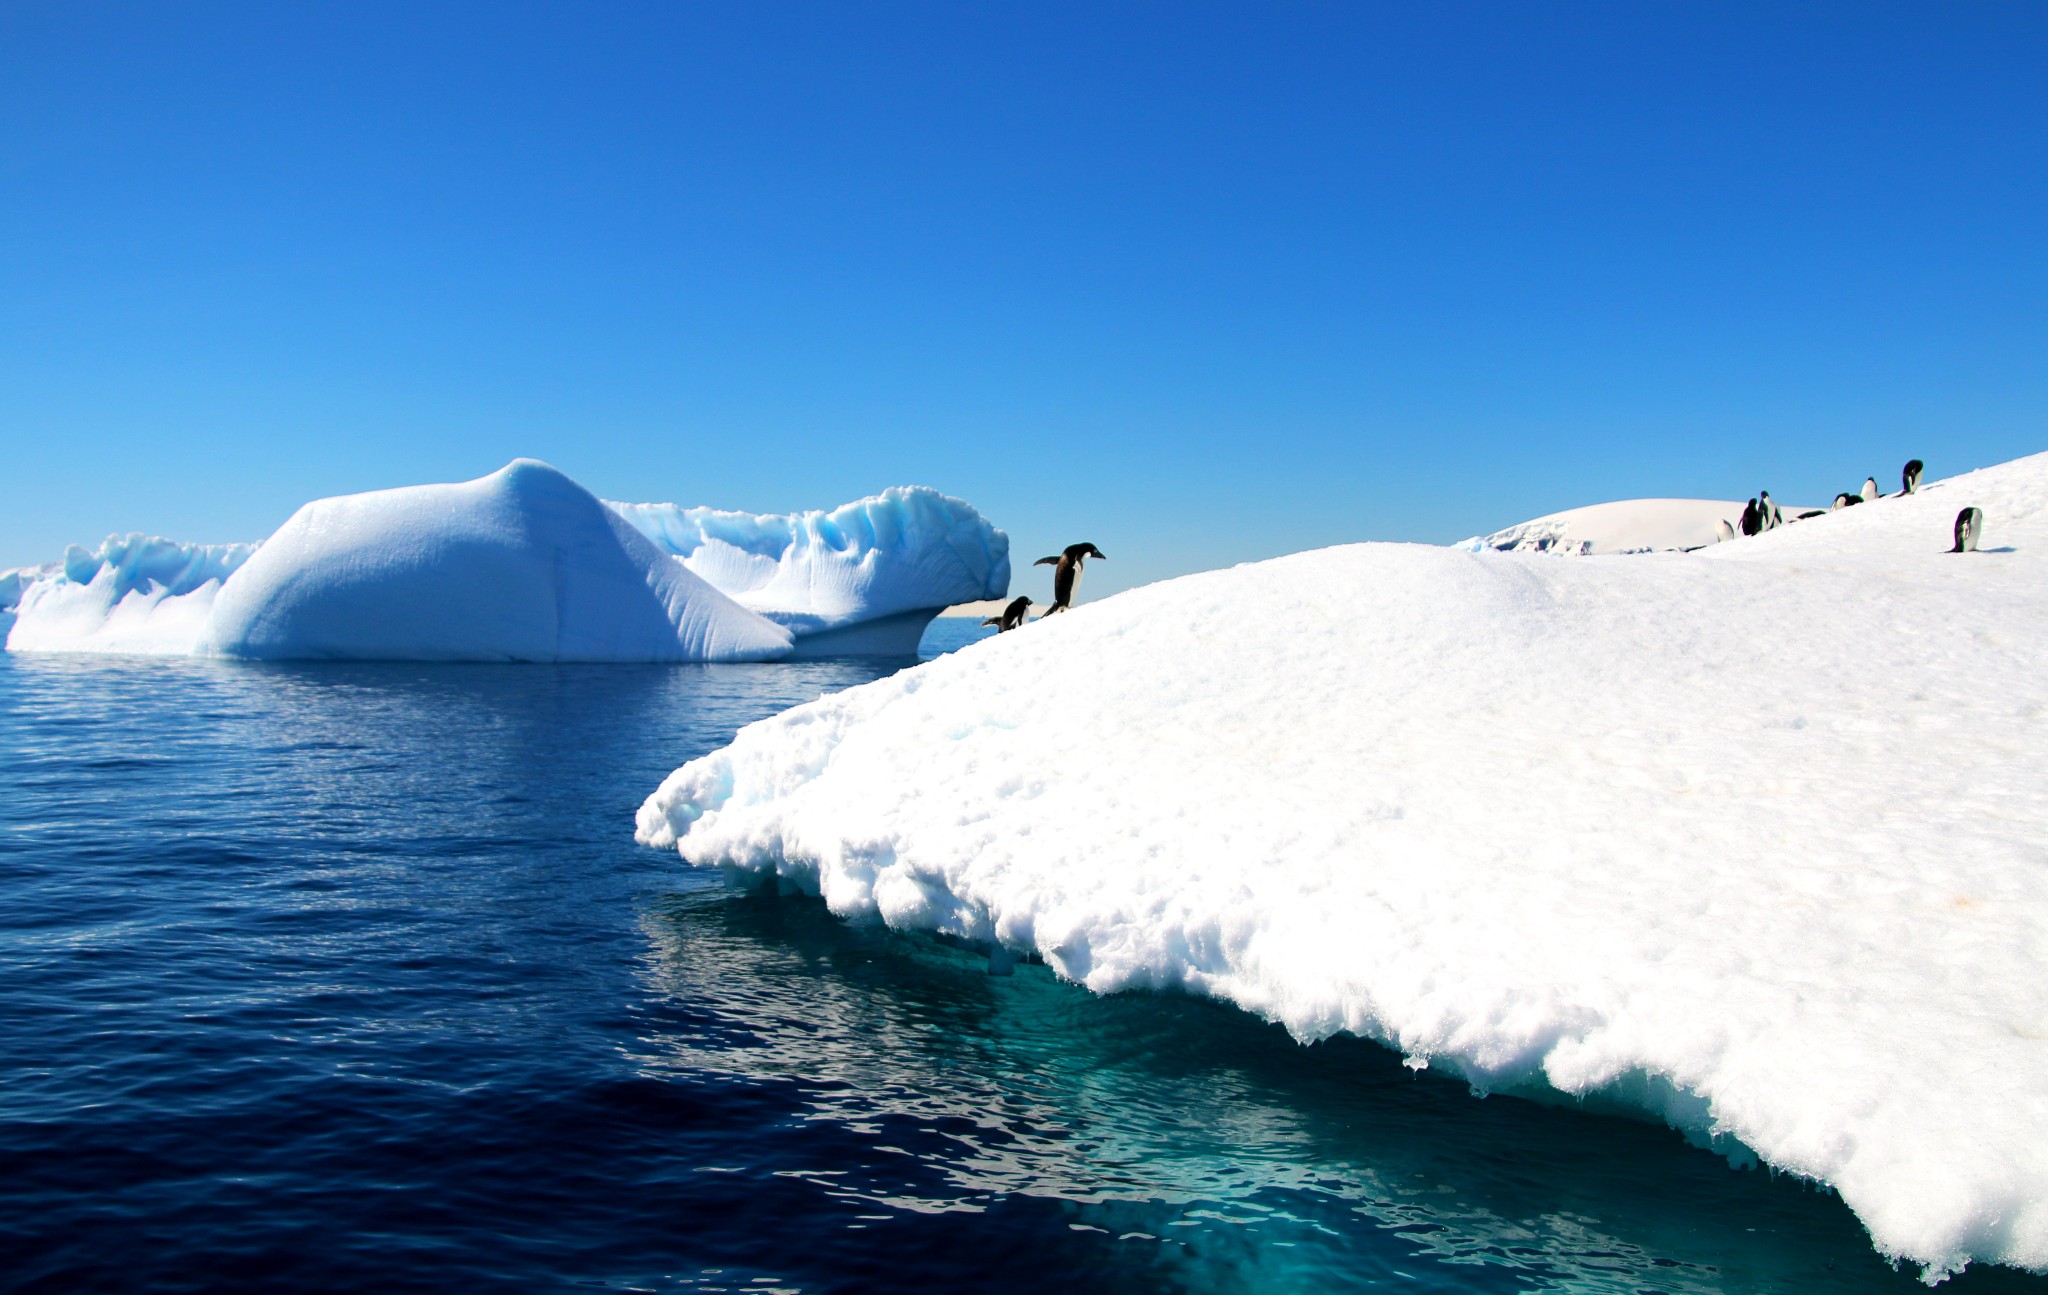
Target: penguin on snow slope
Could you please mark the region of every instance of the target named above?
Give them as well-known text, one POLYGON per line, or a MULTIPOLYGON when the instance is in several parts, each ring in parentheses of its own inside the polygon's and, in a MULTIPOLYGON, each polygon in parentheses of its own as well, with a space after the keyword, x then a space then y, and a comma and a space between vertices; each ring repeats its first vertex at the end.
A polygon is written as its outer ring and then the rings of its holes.
POLYGON ((1009 603, 999 615, 985 619, 981 625, 997 627, 1000 633, 1018 628, 1024 621, 1026 612, 1032 601, 1028 596, 1020 596, 1009 603))
POLYGON ((1053 603, 1042 615, 1046 616, 1070 609, 1082 572, 1084 560, 1089 557, 1106 561, 1106 557, 1093 543, 1080 543, 1067 546, 1060 555, 1042 558, 1032 565, 1051 565, 1055 566, 1053 603))
POLYGON ((1762 517, 1757 501, 1753 496, 1743 510, 1739 524, 1740 533, 1745 537, 1759 534, 1763 528, 1762 517))

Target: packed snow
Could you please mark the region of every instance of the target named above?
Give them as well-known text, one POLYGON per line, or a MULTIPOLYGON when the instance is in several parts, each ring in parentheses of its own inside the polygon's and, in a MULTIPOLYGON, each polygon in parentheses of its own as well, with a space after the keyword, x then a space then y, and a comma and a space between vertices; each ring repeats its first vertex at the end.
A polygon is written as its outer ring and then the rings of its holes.
POLYGON ((1139 588, 744 728, 727 748, 678 768, 640 809, 638 839, 741 874, 773 874, 847 916, 945 932, 1031 955, 1089 989, 1180 988, 1235 1002, 1310 1041, 1351 1031, 1490 1090, 1640 1109, 1721 1150, 1834 1186, 1885 1254, 1918 1262, 1933 1279, 1975 1260, 2048 1268, 2048 701, 2048 454, 1700 551, 1561 561, 1538 555, 1372 543, 1328 549, 1139 588), (1985 510, 1984 552, 1949 554, 1953 517, 1966 504, 1985 510))
POLYGON ((925 624, 947 603, 1008 588, 1007 538, 967 504, 922 487, 897 488, 833 511, 766 517, 662 505, 607 504, 546 463, 520 460, 476 481, 383 490, 310 502, 262 545, 190 545, 139 535, 110 538, 96 554, 74 547, 60 565, 0 573, 0 631, 9 650, 222 655, 231 657, 507 661, 764 661, 796 655, 913 654, 925 624))
POLYGON ((1003 596, 1011 579, 1007 537, 967 503, 924 487, 898 487, 835 509, 786 515, 764 515, 662 504, 610 504, 668 554, 748 608, 793 630, 798 656, 859 652, 910 655, 929 620, 950 604, 1003 596))

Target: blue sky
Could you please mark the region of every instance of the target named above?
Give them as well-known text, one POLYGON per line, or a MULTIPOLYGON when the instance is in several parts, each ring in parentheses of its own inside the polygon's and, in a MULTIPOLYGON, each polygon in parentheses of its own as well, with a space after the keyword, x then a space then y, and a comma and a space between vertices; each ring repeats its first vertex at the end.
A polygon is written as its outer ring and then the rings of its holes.
POLYGON ((602 495, 768 511, 830 505, 898 483, 927 483, 975 502, 1031 557, 1085 538, 1111 554, 1088 591, 1350 539, 1452 540, 1565 506, 1643 494, 1823 500, 1918 455, 1936 476, 2048 447, 2048 4, 2003 4, 425 4, 50 4, 11 2, 0 23, 0 566, 40 561, 119 529, 207 541, 262 537, 308 497, 485 473, 518 454, 548 459, 602 495))

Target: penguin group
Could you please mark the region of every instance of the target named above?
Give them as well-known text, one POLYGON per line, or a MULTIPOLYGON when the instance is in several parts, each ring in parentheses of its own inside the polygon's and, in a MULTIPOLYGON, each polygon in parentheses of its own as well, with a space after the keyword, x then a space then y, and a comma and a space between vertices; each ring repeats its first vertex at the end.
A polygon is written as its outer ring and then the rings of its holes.
MULTIPOLYGON (((1054 567, 1053 601, 1042 614, 1040 618, 1071 609, 1086 559, 1106 560, 1106 556, 1092 543, 1080 543, 1067 546, 1060 554, 1039 559, 1034 565, 1050 565, 1054 567)), ((999 633, 1019 628, 1026 623, 1028 609, 1032 604, 1031 598, 1020 596, 1009 603, 1001 614, 981 621, 982 625, 996 628, 999 633)))
MULTIPOLYGON (((1781 513, 1767 491, 1760 491, 1745 507, 1738 522, 1721 521, 1717 525, 1717 538, 1722 542, 1740 536, 1753 536, 1785 524, 1781 513)), ((1857 491, 1838 493, 1827 511, 1816 509, 1800 513, 1792 520, 1801 521, 1882 498, 1875 476, 1869 476, 1857 491)), ((1956 519, 1952 552, 1970 552, 1975 550, 1982 523, 1981 509, 1971 507, 1963 509, 1956 519)), ((1918 458, 1907 461, 1901 472, 1901 488, 1894 497, 1915 494, 1924 471, 1924 463, 1918 458)))
POLYGON ((1753 536, 1784 524, 1781 512, 1766 490, 1757 497, 1751 498, 1745 508, 1739 523, 1740 533, 1745 536, 1753 536))
MULTIPOLYGON (((1836 495, 1829 511, 1837 511, 1845 507, 1872 501, 1882 496, 1874 477, 1868 477, 1858 492, 1843 492, 1836 495)), ((1899 494, 1911 494, 1917 487, 1917 473, 1915 469, 1921 465, 1918 459, 1909 462, 1902 474, 1902 489, 1899 494)))

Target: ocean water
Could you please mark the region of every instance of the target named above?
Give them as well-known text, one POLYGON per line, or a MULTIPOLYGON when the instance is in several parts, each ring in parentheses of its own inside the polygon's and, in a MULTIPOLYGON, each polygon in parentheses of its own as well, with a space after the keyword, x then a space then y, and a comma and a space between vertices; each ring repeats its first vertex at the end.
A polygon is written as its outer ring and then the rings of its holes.
MULTIPOLYGON (((0 1287, 8 1290, 685 1291, 1914 1291, 1918 1282, 1875 1257, 1854 1218, 1830 1193, 1719 1160, 1656 1126, 1470 1093, 1358 1040, 1306 1047, 1231 1008, 1165 994, 1094 997, 1030 964, 998 977, 975 949, 836 921, 813 900, 738 889, 631 842, 633 809, 667 772, 757 716, 900 669, 907 661, 680 667, 290 665, 0 655, 0 1287)), ((1947 1289, 2048 1293, 2048 1281, 1976 1268, 1947 1289)), ((927 654, 980 633, 940 621, 927 654)))

